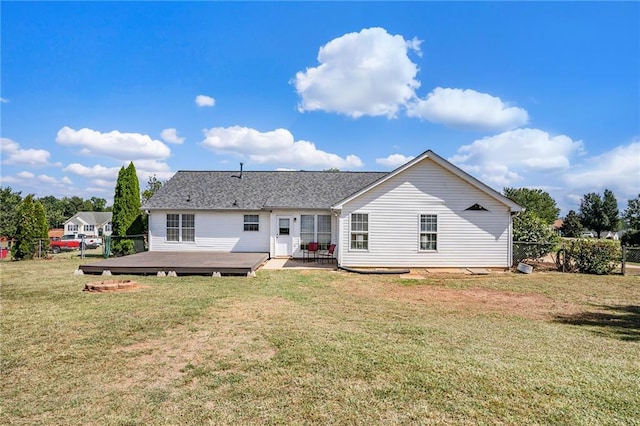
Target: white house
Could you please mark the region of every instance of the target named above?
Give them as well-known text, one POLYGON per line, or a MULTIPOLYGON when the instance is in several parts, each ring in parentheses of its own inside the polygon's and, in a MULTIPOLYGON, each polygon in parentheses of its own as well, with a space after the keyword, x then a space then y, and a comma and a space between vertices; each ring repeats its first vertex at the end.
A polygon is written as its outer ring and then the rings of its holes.
POLYGON ((111 226, 112 216, 112 212, 78 212, 71 218, 64 222, 64 235, 80 234, 104 236, 105 235, 111 235, 112 231, 111 226))
POLYGON ((264 252, 273 257, 301 257, 307 242, 316 241, 323 247, 335 242, 337 263, 344 267, 484 267, 507 268, 511 263, 512 216, 522 210, 520 206, 432 152, 427 151, 390 173, 368 172, 308 172, 304 171, 234 172, 178 171, 143 207, 149 214, 149 251, 195 251, 264 252))

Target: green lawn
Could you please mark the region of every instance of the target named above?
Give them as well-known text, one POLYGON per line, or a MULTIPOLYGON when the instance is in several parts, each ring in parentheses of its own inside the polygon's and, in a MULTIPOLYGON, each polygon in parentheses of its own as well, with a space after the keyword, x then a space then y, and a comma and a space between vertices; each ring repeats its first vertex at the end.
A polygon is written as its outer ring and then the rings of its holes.
POLYGON ((391 424, 638 424, 640 420, 640 277, 594 276, 552 273, 475 276, 433 275, 418 281, 389 276, 367 276, 325 271, 259 271, 257 278, 155 277, 121 276, 111 278, 136 280, 142 287, 130 292, 83 293, 84 284, 103 277, 71 275, 80 263, 76 252, 59 255, 53 260, 1 262, 1 354, 0 424, 9 424, 391 424))

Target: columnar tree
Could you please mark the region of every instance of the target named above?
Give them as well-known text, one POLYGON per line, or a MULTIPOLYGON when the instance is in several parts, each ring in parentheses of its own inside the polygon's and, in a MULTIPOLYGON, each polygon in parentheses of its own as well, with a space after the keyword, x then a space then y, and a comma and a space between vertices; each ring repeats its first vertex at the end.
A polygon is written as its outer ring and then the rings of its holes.
POLYGON ((130 235, 133 230, 132 226, 140 214, 140 193, 138 180, 134 164, 132 161, 126 169, 124 166, 120 169, 118 176, 115 189, 113 208, 112 227, 113 235, 122 236, 130 235))
POLYGON ((581 233, 584 228, 580 220, 579 216, 574 210, 570 210, 566 217, 564 218, 563 223, 561 230, 563 236, 570 237, 580 237, 581 233))
POLYGON ((48 240, 48 228, 43 205, 39 202, 34 200, 33 194, 29 194, 17 207, 16 211, 17 215, 16 230, 15 237, 17 241, 12 247, 12 256, 14 260, 33 259, 39 244, 43 240, 48 240))
POLYGON ((503 193, 508 198, 525 208, 526 211, 533 213, 548 224, 552 224, 558 217, 560 210, 557 206, 555 201, 547 192, 540 189, 518 188, 504 188, 503 193))

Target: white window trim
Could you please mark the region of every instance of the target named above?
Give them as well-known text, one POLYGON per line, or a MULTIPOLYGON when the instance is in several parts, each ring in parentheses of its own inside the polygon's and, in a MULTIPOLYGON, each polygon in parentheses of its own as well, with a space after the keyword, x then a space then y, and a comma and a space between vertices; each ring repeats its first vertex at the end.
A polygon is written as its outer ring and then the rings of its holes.
POLYGON ((439 233, 439 215, 434 213, 420 213, 417 215, 418 239, 417 243, 418 247, 418 251, 421 253, 434 253, 438 252, 439 244, 440 240, 439 233), (436 232, 421 232, 421 216, 436 216, 436 232), (422 234, 436 234, 436 249, 421 249, 421 238, 422 234))
POLYGON ((243 214, 243 232, 259 232, 260 230, 260 214, 243 214), (247 216, 256 216, 257 218, 257 222, 247 222, 246 219, 247 216), (253 230, 249 230, 245 229, 246 224, 247 225, 257 225, 258 229, 253 230))
POLYGON ((195 244, 196 237, 195 232, 196 215, 193 213, 167 213, 165 216, 165 243, 172 244, 195 244), (188 229, 194 229, 194 241, 183 241, 183 236, 182 215, 193 215, 194 219, 194 228, 185 228, 188 229), (166 222, 166 216, 170 214, 178 215, 178 227, 176 228, 174 227, 169 229, 178 229, 178 241, 173 240, 169 240, 167 236, 167 231, 169 228, 166 222))
MULTIPOLYGON (((323 234, 325 235, 329 234, 329 240, 326 245, 328 247, 324 248, 324 245, 321 245, 321 249, 323 250, 327 249, 332 242, 334 231, 332 216, 330 214, 321 214, 300 214, 300 231, 301 245, 302 243, 302 216, 309 216, 313 218, 313 236, 309 242, 319 242, 319 235, 323 234), (319 216, 325 216, 329 218, 329 232, 319 232, 319 216)), ((311 233, 305 232, 303 234, 309 234, 311 233)))
POLYGON ((370 212, 362 211, 356 211, 349 213, 349 224, 348 243, 349 251, 354 252, 369 252, 370 250, 371 239, 369 237, 371 233, 371 216, 370 212), (367 235, 367 248, 365 249, 352 248, 351 241, 351 237, 354 232, 352 230, 352 214, 360 214, 367 215, 367 231, 359 231, 356 233, 362 233, 367 235))

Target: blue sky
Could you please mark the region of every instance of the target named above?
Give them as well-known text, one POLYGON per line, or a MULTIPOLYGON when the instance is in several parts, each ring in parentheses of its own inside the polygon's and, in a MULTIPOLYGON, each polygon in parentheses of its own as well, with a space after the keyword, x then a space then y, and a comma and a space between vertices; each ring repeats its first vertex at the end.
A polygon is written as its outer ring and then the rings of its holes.
POLYGON ((304 169, 391 170, 429 148, 496 189, 507 186, 541 188, 550 192, 564 212, 577 208, 583 193, 613 189, 623 209, 628 199, 640 193, 640 4, 636 2, 471 2, 274 3, 161 2, 117 3, 61 2, 24 3, 1 2, 1 90, 2 184, 25 194, 106 198, 111 203, 118 169, 132 160, 136 166, 142 189, 152 174, 164 181, 178 170, 236 170, 242 160, 246 170, 304 169))

